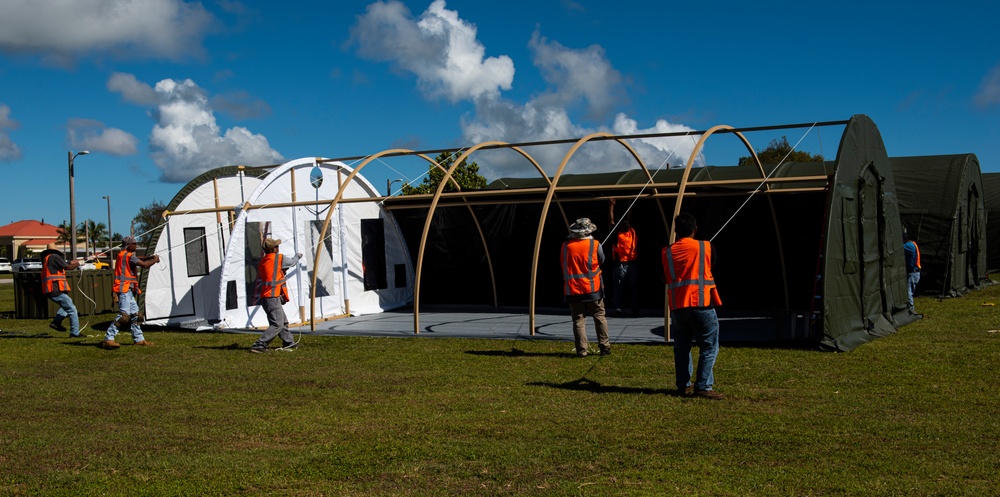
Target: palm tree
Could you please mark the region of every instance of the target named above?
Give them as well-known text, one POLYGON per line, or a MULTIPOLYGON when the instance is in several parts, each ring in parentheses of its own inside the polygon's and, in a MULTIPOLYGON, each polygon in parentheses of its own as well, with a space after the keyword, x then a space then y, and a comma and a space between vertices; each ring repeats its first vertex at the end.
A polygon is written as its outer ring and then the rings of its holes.
POLYGON ((70 242, 71 236, 71 228, 68 222, 64 220, 61 224, 57 226, 57 234, 56 243, 62 245, 65 251, 66 245, 70 242))
POLYGON ((96 248, 100 242, 105 241, 107 234, 107 228, 104 223, 98 222, 91 220, 86 220, 82 225, 82 230, 85 234, 86 238, 86 242, 94 247, 96 252, 96 248))

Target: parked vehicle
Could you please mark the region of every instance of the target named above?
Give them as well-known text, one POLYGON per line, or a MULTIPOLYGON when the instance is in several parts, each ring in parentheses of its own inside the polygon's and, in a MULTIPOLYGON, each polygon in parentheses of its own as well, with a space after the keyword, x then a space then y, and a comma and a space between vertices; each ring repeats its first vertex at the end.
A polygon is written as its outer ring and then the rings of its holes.
POLYGON ((12 268, 11 264, 9 260, 5 258, 0 258, 0 273, 12 273, 12 268))
POLYGON ((80 269, 85 270, 95 270, 108 269, 111 267, 108 263, 98 260, 90 262, 87 262, 80 265, 80 269))
POLYGON ((11 266, 13 272, 31 271, 35 270, 39 271, 43 268, 40 259, 36 258, 19 258, 14 261, 11 266))

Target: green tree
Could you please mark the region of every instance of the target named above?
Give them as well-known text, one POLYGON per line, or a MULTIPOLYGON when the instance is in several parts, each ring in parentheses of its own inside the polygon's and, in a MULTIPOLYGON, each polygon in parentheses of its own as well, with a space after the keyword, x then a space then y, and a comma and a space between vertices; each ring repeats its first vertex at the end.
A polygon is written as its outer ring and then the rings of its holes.
MULTIPOLYGON (((420 184, 415 187, 405 184, 402 189, 402 195, 427 194, 434 193, 444 176, 447 169, 451 167, 458 155, 452 152, 442 152, 435 159, 443 170, 434 165, 429 165, 429 170, 420 184)), ((452 176, 453 180, 460 185, 462 191, 483 189, 487 184, 486 179, 478 173, 479 167, 477 163, 463 161, 456 169, 452 176)), ((457 191, 453 183, 449 181, 444 191, 457 191)))
MULTIPOLYGON (((762 165, 777 165, 783 162, 820 162, 824 161, 823 155, 818 154, 814 155, 804 151, 793 150, 786 137, 782 136, 781 140, 777 139, 772 140, 767 147, 762 150, 757 151, 757 155, 762 165)), ((740 166, 750 166, 756 164, 751 156, 740 157, 738 164, 740 166)))
POLYGON ((69 245, 71 238, 71 228, 68 222, 64 220, 61 224, 57 226, 57 234, 56 243, 65 246, 69 245))
POLYGON ((155 230, 160 228, 164 221, 162 217, 163 210, 166 210, 166 205, 158 201, 154 201, 145 207, 140 208, 139 212, 133 219, 136 240, 139 245, 143 246, 147 246, 153 235, 155 230))
POLYGON ((104 223, 93 221, 95 220, 85 220, 78 229, 78 236, 81 232, 85 235, 87 244, 93 248, 94 252, 98 252, 97 248, 100 243, 104 241, 103 245, 106 245, 107 233, 107 228, 104 223))

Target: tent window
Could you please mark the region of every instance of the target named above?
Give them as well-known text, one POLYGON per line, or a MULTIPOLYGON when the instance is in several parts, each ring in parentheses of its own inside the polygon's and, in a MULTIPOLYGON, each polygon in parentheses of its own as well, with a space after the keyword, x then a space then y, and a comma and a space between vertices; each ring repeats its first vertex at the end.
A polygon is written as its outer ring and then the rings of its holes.
POLYGON ((841 189, 842 203, 842 215, 841 217, 842 225, 844 257, 844 267, 843 272, 846 274, 853 274, 857 272, 859 267, 858 254, 858 237, 859 223, 857 215, 857 206, 854 193, 846 188, 841 189))
POLYGON ((363 277, 365 290, 384 289, 388 287, 385 248, 384 223, 383 219, 361 219, 363 277))
POLYGON ((232 281, 227 281, 226 296, 226 309, 229 310, 238 309, 238 301, 236 281, 232 281))
MULTIPOLYGON (((308 221, 309 247, 315 247, 322 243, 325 250, 321 251, 319 262, 314 261, 315 254, 314 249, 307 250, 305 254, 308 258, 306 262, 307 267, 316 269, 317 273, 315 291, 316 297, 324 297, 332 295, 330 288, 335 288, 337 279, 334 268, 335 262, 333 247, 334 233, 329 233, 324 237, 319 237, 325 221, 308 221)), ((340 260, 338 257, 336 271, 347 270, 340 266, 340 260)), ((312 279, 312 271, 308 275, 312 279)))
POLYGON ((258 222, 247 222, 245 226, 245 235, 244 239, 245 245, 245 267, 246 297, 248 306, 256 305, 259 291, 257 287, 258 283, 257 265, 263 254, 261 245, 262 237, 261 229, 262 225, 258 222))
POLYGON ((406 264, 395 264, 394 267, 394 276, 395 288, 406 288, 407 284, 406 264))
POLYGON ((187 272, 188 277, 204 276, 208 274, 208 264, 207 247, 205 233, 205 228, 185 228, 183 233, 184 237, 187 272))

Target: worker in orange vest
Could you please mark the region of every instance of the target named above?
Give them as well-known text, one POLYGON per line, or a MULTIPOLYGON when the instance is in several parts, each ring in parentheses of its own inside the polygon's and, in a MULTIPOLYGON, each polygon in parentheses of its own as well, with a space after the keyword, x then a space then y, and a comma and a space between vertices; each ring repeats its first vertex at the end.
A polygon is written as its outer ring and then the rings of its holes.
POLYGON ((116 259, 113 286, 113 292, 116 297, 119 310, 119 317, 106 329, 105 340, 100 344, 105 349, 118 349, 121 345, 114 340, 120 329, 129 326, 135 346, 153 346, 151 342, 145 339, 140 326, 141 318, 136 297, 141 292, 138 279, 138 268, 148 269, 160 261, 159 255, 145 256, 136 256, 137 243, 133 236, 124 236, 121 245, 122 249, 116 259))
POLYGON ((287 317, 283 309, 283 304, 289 301, 289 296, 285 279, 286 270, 296 265, 302 254, 297 254, 293 257, 285 259, 279 251, 280 239, 267 238, 263 243, 264 254, 258 264, 258 276, 261 282, 260 302, 266 314, 269 326, 249 349, 253 353, 263 353, 268 351, 268 346, 275 337, 280 337, 283 343, 282 347, 277 349, 283 351, 293 351, 296 347, 293 336, 289 330, 287 317))
MULTIPOLYGON (((613 315, 617 317, 622 315, 622 302, 627 292, 629 298, 631 317, 638 317, 639 313, 638 282, 637 236, 635 230, 627 218, 620 220, 615 235, 615 241, 612 247, 613 260, 615 265, 613 271, 613 280, 614 284, 612 296, 613 306, 613 315)), ((610 225, 615 226, 615 201, 613 197, 610 201, 610 225)))
POLYGON ((569 305, 573 322, 573 330, 576 354, 580 357, 587 357, 589 345, 586 334, 586 317, 589 313, 594 320, 601 355, 609 355, 611 350, 604 305, 604 291, 600 266, 604 261, 604 253, 601 244, 591 236, 597 227, 587 218, 579 218, 570 227, 569 239, 561 246, 561 264, 564 282, 564 299, 569 305))
POLYGON ((84 336, 80 334, 78 311, 69 294, 70 288, 64 271, 76 269, 81 265, 78 259, 73 259, 67 262, 55 243, 49 243, 46 250, 41 253, 42 265, 41 273, 43 294, 48 298, 60 306, 55 317, 48 326, 54 330, 63 332, 68 330, 62 325, 63 320, 68 317, 70 321, 70 338, 80 338, 84 336))
POLYGON ((662 259, 672 321, 671 329, 674 343, 675 380, 678 394, 717 400, 724 399, 723 395, 713 390, 714 378, 713 370, 719 347, 719 324, 715 307, 721 304, 712 273, 715 252, 710 242, 694 239, 697 229, 696 219, 690 214, 682 213, 675 218, 673 229, 679 240, 663 249, 662 259), (693 386, 690 381, 693 371, 691 352, 693 340, 700 349, 696 379, 693 386))

